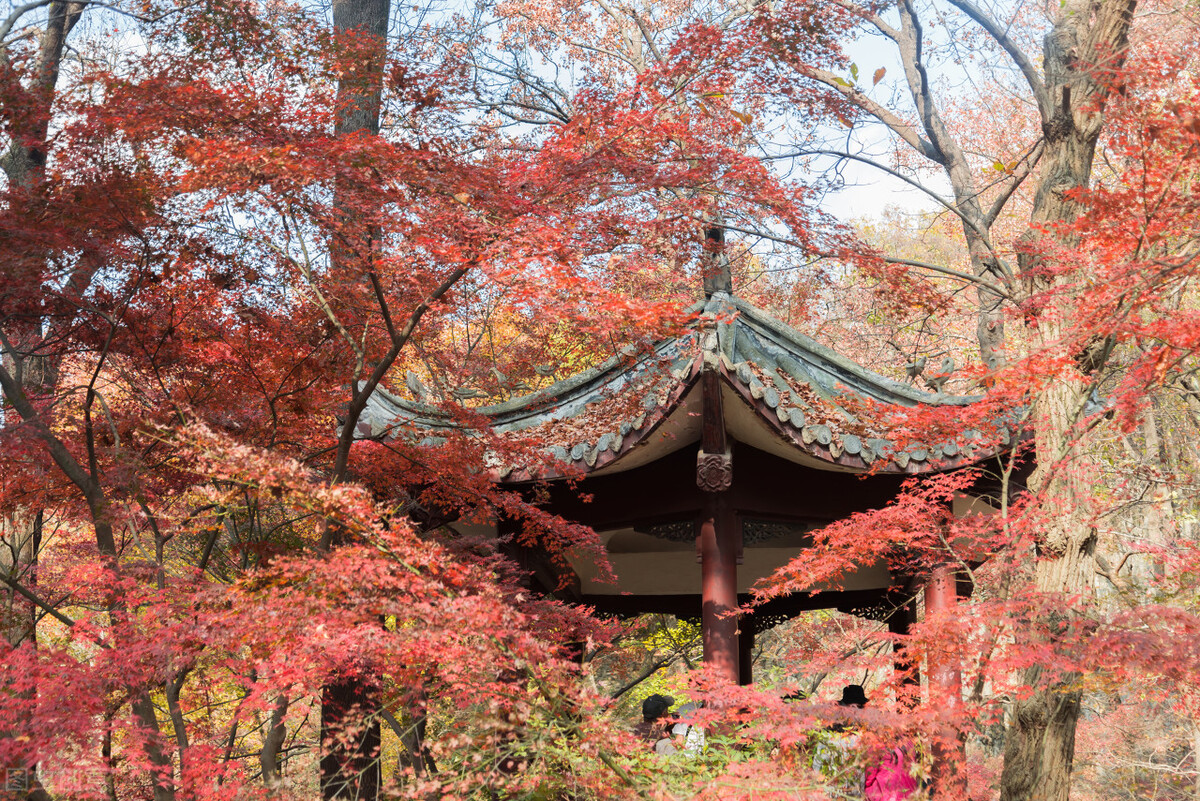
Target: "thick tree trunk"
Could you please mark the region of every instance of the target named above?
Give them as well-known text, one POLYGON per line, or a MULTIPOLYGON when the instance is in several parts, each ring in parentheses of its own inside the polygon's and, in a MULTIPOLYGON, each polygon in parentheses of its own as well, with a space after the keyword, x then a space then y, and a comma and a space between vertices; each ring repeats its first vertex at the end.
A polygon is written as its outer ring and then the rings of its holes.
MULTIPOLYGON (((378 702, 378 688, 357 675, 340 678, 323 689, 321 711, 321 787, 323 799, 376 799, 382 778, 379 754, 381 735, 378 716, 370 713, 378 702)), ((337 136, 376 135, 379 131, 390 0, 334 0, 332 5, 334 30, 339 36, 356 39, 366 61, 340 79, 338 90, 339 117, 335 128, 337 136)), ((334 186, 334 205, 345 218, 345 234, 337 236, 329 243, 333 269, 351 268, 363 272, 379 243, 379 234, 370 218, 364 216, 368 210, 358 207, 341 181, 334 186)), ((336 537, 329 537, 328 545, 337 546, 336 537)), ((333 482, 342 480, 344 475, 333 475, 333 482)))
MULTIPOLYGON (((21 512, 5 517, 0 517, 0 570, 8 577, 36 593, 36 555, 40 548, 43 520, 43 514, 40 510, 32 513, 21 512)), ((3 602, 0 612, 5 640, 12 648, 34 637, 38 610, 14 590, 10 588, 0 591, 3 602)))
MULTIPOLYGON (((1102 110, 1109 85, 1103 75, 1122 66, 1135 0, 1063 0, 1056 23, 1043 42, 1046 98, 1043 157, 1027 243, 1030 249, 1019 256, 1021 272, 1031 294, 1064 288, 1069 278, 1047 276, 1038 244, 1040 238, 1057 236, 1059 245, 1073 244, 1054 231, 1055 225, 1074 221, 1081 211, 1070 191, 1088 186, 1095 150, 1102 127, 1102 110)), ((1035 444, 1038 466, 1029 488, 1057 510, 1046 522, 1037 542, 1036 589, 1047 600, 1061 599, 1061 610, 1043 623, 1053 644, 1068 631, 1076 631, 1067 601, 1074 596, 1090 597, 1093 591, 1095 534, 1085 507, 1093 489, 1084 473, 1088 464, 1078 428, 1087 390, 1085 376, 1069 365, 1038 393, 1035 404, 1035 444)), ((1080 709, 1079 676, 1072 673, 1049 675, 1035 665, 1024 677, 1033 694, 1012 704, 1001 784, 1001 801, 1068 801, 1076 726, 1080 709)), ((1074 319, 1067 295, 1046 316, 1034 311, 1029 321, 1031 346, 1044 352, 1062 354, 1074 319)))
POLYGON ((260 764, 264 785, 272 790, 276 790, 282 782, 279 767, 281 750, 286 738, 287 731, 285 718, 289 707, 289 699, 286 693, 280 693, 273 708, 263 740, 263 745, 260 755, 260 764))
MULTIPOLYGON (((47 138, 62 55, 67 37, 79 19, 84 8, 84 3, 54 0, 48 4, 46 23, 40 34, 39 56, 31 85, 17 90, 25 104, 18 114, 10 148, 0 159, 13 201, 26 204, 35 199, 46 158, 47 138)), ((25 309, 4 309, 8 314, 22 313, 25 319, 9 325, 6 332, 15 352, 0 352, 0 358, 30 397, 40 398, 52 393, 56 386, 60 356, 41 352, 42 322, 25 309)), ((0 567, 9 577, 24 583, 31 581, 43 524, 43 513, 37 509, 24 509, 0 521, 1 550, 0 567)), ((24 612, 24 604, 14 601, 5 605, 16 616, 7 616, 3 624, 7 641, 13 646, 33 635, 32 622, 36 619, 24 612)), ((30 261, 41 264, 46 254, 35 252, 26 255, 30 261)), ((0 69, 8 66, 6 58, 0 58, 0 69)), ((41 276, 41 269, 33 269, 30 275, 41 276)))
MULTIPOLYGON (((3 87, 9 98, 24 101, 13 120, 12 143, 8 151, 0 155, 0 167, 7 178, 9 201, 24 205, 35 200, 48 151, 47 138, 65 41, 85 9, 84 3, 52 0, 46 8, 46 23, 40 33, 37 63, 30 86, 18 87, 14 82, 3 87)), ((7 328, 8 339, 19 352, 7 352, 0 347, 0 363, 15 375, 28 396, 42 397, 56 388, 60 355, 39 352, 43 322, 26 308, 1 310, 14 316, 24 315, 27 319, 7 328)), ((0 570, 30 590, 36 590, 37 559, 42 539, 45 512, 38 508, 23 508, 8 516, 0 516, 0 570)), ((39 611, 9 588, 3 596, 2 622, 5 641, 12 648, 28 640, 36 646, 36 625, 39 611)), ((27 798, 37 801, 49 798, 37 780, 37 764, 26 765, 32 785, 27 798)), ((41 277, 44 254, 35 251, 25 256, 39 267, 28 274, 41 277)), ((0 52, 0 70, 8 72, 10 66, 7 55, 0 52)), ((0 428, 11 423, 0 410, 0 428)), ((4 392, 0 389, 0 408, 6 407, 4 392)), ((20 269, 19 265, 5 265, 20 269)))
MULTIPOLYGON (((1047 676, 1041 666, 1032 666, 1024 675, 1024 684, 1035 689, 1030 697, 1015 701, 1012 706, 1006 744, 1001 790, 1002 800, 1033 799, 1040 801, 1065 801, 1069 798, 1076 730, 1082 695, 1078 685, 1082 676, 1076 672, 1047 676)), ((1062 550, 1039 560, 1036 569, 1036 582, 1039 592, 1063 595, 1090 592, 1094 570, 1094 536, 1076 526, 1063 526, 1062 533, 1071 535, 1062 550)), ((1051 637, 1063 633, 1070 621, 1070 611, 1064 608, 1063 613, 1049 621, 1051 637)))
POLYGON ((153 791, 153 801, 175 801, 174 768, 170 754, 163 749, 160 730, 154 703, 148 691, 135 691, 131 699, 130 704, 135 720, 145 735, 145 752, 150 764, 154 784, 153 791))
POLYGON ((372 801, 378 796, 381 776, 380 765, 381 732, 378 718, 371 714, 378 704, 378 688, 372 688, 360 677, 345 679, 322 688, 322 755, 320 766, 322 796, 326 799, 353 799, 357 801, 372 801))
MULTIPOLYGON (((1040 665, 1027 669, 1022 682, 1034 690, 1031 696, 1015 701, 1010 710, 1001 787, 1002 801, 1033 799, 1040 801, 1068 801, 1076 732, 1081 703, 1080 674, 1071 672, 1048 675, 1040 665)), ((1044 622, 1052 642, 1064 636, 1078 636, 1081 629, 1072 625, 1074 612, 1068 605, 1074 596, 1090 597, 1093 591, 1095 534, 1083 509, 1071 507, 1073 502, 1086 498, 1091 492, 1082 470, 1086 465, 1086 457, 1079 457, 1066 466, 1046 464, 1042 470, 1055 470, 1054 477, 1034 490, 1062 502, 1036 547, 1035 588, 1044 599, 1061 599, 1061 609, 1044 622)), ((1073 413, 1082 399, 1082 381, 1060 381, 1045 391, 1039 399, 1039 414, 1044 416, 1038 435, 1038 453, 1054 454, 1056 447, 1078 451, 1068 440, 1073 413)), ((1033 477, 1039 483, 1044 480, 1044 473, 1033 477)))

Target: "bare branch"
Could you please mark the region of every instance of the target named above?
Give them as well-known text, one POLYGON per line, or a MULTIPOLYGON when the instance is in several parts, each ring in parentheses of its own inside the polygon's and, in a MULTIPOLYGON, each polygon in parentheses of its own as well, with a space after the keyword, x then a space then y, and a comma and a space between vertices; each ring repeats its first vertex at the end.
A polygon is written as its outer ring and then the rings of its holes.
POLYGON ((885 36, 895 41, 899 38, 899 33, 896 29, 887 24, 879 15, 847 0, 833 0, 835 4, 856 15, 873 25, 877 30, 885 36))
POLYGON ((878 120, 886 126, 923 156, 939 163, 943 163, 942 155, 932 143, 921 136, 916 127, 906 122, 888 109, 872 100, 858 89, 833 73, 822 69, 802 66, 797 68, 802 73, 842 94, 846 99, 878 120))
POLYGON ((1044 140, 1040 139, 1019 162, 1018 168, 1014 170, 1010 183, 1004 188, 986 213, 984 219, 984 224, 990 228, 1012 195, 1025 179, 1029 176, 1040 159, 1044 149, 1044 140))
POLYGON ((958 8, 983 28, 1012 59, 1024 76, 1032 91, 1036 100, 1043 125, 1048 123, 1053 113, 1049 96, 1036 68, 1025 53, 1021 50, 1007 33, 991 17, 969 0, 950 0, 951 4, 958 8))
POLYGON ((33 0, 33 1, 22 5, 15 8, 12 12, 0 26, 0 43, 9 34, 13 27, 20 18, 29 12, 48 5, 56 0, 33 0))
POLYGON ((998 285, 988 281, 980 276, 962 272, 946 267, 922 261, 898 258, 880 257, 886 263, 911 266, 940 273, 987 289, 1000 297, 1015 303, 1016 299, 1008 292, 998 285))
POLYGON ((823 155, 847 159, 866 164, 917 189, 935 200, 948 211, 959 217, 963 224, 972 230, 995 256, 989 240, 987 228, 980 226, 960 210, 957 203, 940 195, 919 182, 871 158, 842 151, 822 149, 806 149, 791 152, 782 156, 772 157, 776 159, 807 155, 823 155))

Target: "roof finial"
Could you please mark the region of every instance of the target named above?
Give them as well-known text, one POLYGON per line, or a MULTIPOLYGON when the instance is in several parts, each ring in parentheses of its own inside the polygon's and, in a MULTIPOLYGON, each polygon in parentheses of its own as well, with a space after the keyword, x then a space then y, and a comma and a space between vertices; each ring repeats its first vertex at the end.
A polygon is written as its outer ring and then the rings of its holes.
POLYGON ((723 292, 732 295, 733 287, 731 263, 725 252, 725 230, 722 224, 716 223, 705 227, 705 253, 702 261, 703 275, 703 287, 706 298, 711 298, 716 292, 723 292))

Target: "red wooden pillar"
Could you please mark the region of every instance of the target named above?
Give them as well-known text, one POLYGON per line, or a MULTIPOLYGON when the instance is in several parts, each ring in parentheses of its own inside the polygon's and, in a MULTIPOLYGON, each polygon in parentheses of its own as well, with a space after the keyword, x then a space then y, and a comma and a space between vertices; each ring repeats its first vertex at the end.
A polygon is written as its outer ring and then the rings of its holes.
POLYGON ((737 608, 737 551, 733 517, 722 493, 710 497, 700 528, 699 545, 702 587, 702 626, 704 661, 734 683, 739 681, 739 662, 738 619, 732 612, 737 608))
MULTIPOLYGON (((958 730, 947 723, 941 732, 939 742, 935 744, 933 774, 935 797, 941 799, 966 798, 965 747, 958 730)), ((962 702, 962 686, 961 667, 955 657, 931 657, 927 666, 930 705, 943 710, 947 718, 953 720, 960 713, 962 702)), ((956 574, 950 566, 941 566, 934 569, 924 590, 925 610, 926 617, 935 616, 951 617, 957 614, 956 574)))

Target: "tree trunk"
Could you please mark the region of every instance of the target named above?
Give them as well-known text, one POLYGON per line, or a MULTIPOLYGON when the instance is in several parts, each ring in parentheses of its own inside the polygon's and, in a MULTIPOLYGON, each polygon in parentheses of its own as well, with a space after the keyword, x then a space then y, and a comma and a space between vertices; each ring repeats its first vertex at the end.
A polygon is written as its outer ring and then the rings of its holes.
MULTIPOLYGON (((1001 801, 1032 799, 1040 801, 1065 801, 1069 798, 1076 730, 1082 695, 1080 689, 1081 674, 1072 672, 1048 676, 1042 667, 1035 665, 1025 671, 1022 684, 1034 690, 1030 697, 1016 700, 1011 707, 1001 784, 1001 801)), ((1045 597, 1059 596, 1062 600, 1062 609, 1047 621, 1049 638, 1053 641, 1075 629, 1071 626, 1073 611, 1068 606, 1070 596, 1090 597, 1093 587, 1095 534, 1077 509, 1055 519, 1060 522, 1039 543, 1035 576, 1036 592, 1045 597)), ((1079 486, 1073 490, 1083 494, 1088 488, 1079 486)), ((1069 492, 1061 484, 1054 492, 1069 492)))
POLYGON ((145 752, 149 762, 153 783, 153 801, 175 801, 174 782, 174 768, 170 754, 163 749, 161 735, 154 703, 148 691, 140 690, 134 693, 130 700, 130 705, 135 719, 143 731, 145 752))
POLYGON ((289 699, 286 693, 281 692, 277 699, 271 714, 260 754, 260 764, 264 785, 271 790, 277 790, 283 781, 279 770, 280 758, 280 750, 285 742, 287 731, 285 718, 289 707, 289 699))
MULTIPOLYGON (((9 578, 36 592, 36 559, 41 543, 43 520, 43 513, 39 510, 34 512, 21 511, 6 517, 0 517, 0 570, 9 578)), ((2 624, 5 640, 11 647, 16 647, 28 639, 34 639, 38 610, 14 590, 10 588, 3 592, 2 624)))
MULTIPOLYGON (((53 0, 47 6, 45 27, 40 31, 37 61, 30 86, 4 85, 5 94, 25 103, 12 117, 11 148, 0 156, 0 164, 8 183, 7 201, 17 208, 35 200, 48 150, 47 138, 65 41, 85 9, 84 3, 53 0)), ((36 313, 6 332, 16 352, 0 349, 0 364, 14 373, 25 392, 34 397, 42 397, 56 388, 60 355, 39 352, 44 324, 36 313)), ((40 508, 25 508, 0 519, 0 571, 32 590, 36 590, 36 564, 43 534, 44 514, 40 508)), ((2 626, 6 643, 12 648, 29 639, 36 648, 37 609, 20 599, 11 588, 4 594, 2 626)), ((30 799, 49 798, 37 780, 37 764, 26 765, 31 781, 30 799)), ((24 255, 31 261, 40 266, 29 274, 42 278, 45 254, 35 252, 24 255)), ((7 426, 5 394, 0 389, 0 427, 7 426)), ((0 53, 0 69, 7 73, 11 67, 6 53, 0 53)))
POLYGON ((372 688, 360 677, 353 677, 325 686, 322 691, 322 755, 320 763, 322 798, 327 799, 352 799, 356 801, 373 801, 378 795, 381 782, 380 758, 381 738, 379 720, 372 712, 378 704, 378 688, 372 688))
MULTIPOLYGON (((381 783, 379 748, 381 740, 380 723, 372 708, 378 701, 378 689, 357 675, 336 678, 334 683, 323 688, 321 702, 321 789, 323 799, 375 799, 381 783)), ((357 43, 364 48, 365 65, 340 77, 338 89, 339 112, 335 132, 338 136, 377 135, 379 130, 390 0, 333 0, 334 34, 341 36, 351 32, 364 38, 357 43)), ((331 264, 335 270, 353 266, 365 274, 362 262, 372 259, 380 237, 369 219, 358 219, 364 210, 356 207, 343 183, 335 182, 334 205, 345 218, 344 234, 336 235, 330 243, 331 264)), ((358 375, 351 380, 352 393, 356 391, 358 375)), ((328 545, 337 546, 336 536, 329 538, 328 545)), ((345 477, 336 474, 331 477, 335 483, 345 477)))
MULTIPOLYGON (((1072 241, 1055 232, 1054 226, 1075 221, 1081 209, 1069 192, 1088 186, 1095 150, 1103 124, 1102 111, 1109 85, 1101 74, 1122 67, 1135 0, 1064 0, 1053 28, 1044 40, 1045 108, 1044 147, 1026 251, 1019 255, 1021 273, 1032 295, 1066 287, 1070 277, 1047 277, 1038 239, 1056 237, 1057 244, 1070 247, 1072 241)), ((1061 645, 1060 636, 1074 630, 1069 599, 1075 596, 1090 597, 1093 592, 1095 535, 1085 505, 1093 487, 1084 473, 1088 463, 1077 429, 1087 390, 1085 375, 1068 365, 1039 392, 1034 405, 1035 448, 1038 466, 1029 488, 1057 511, 1041 531, 1036 544, 1035 590, 1044 598, 1059 602, 1058 610, 1045 624, 1052 645, 1061 645)), ((1049 675, 1036 665, 1023 678, 1034 694, 1012 704, 1001 784, 1001 800, 1068 801, 1076 726, 1080 709, 1079 675, 1073 673, 1049 675)), ((1059 302, 1052 317, 1033 310, 1027 319, 1031 348, 1060 355, 1074 319, 1069 303, 1059 302)))

